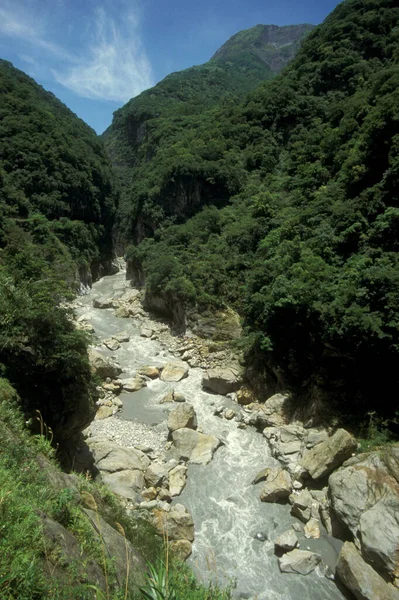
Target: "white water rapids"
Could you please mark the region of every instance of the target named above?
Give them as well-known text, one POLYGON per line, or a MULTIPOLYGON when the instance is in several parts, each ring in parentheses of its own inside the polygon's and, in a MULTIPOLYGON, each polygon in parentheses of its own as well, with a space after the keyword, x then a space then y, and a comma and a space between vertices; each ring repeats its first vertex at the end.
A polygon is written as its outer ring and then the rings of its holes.
MULTIPOLYGON (((275 538, 290 527, 295 520, 290 514, 289 507, 276 504, 262 503, 259 498, 261 484, 256 486, 250 484, 257 473, 266 466, 278 464, 271 456, 265 438, 251 428, 239 429, 236 421, 228 421, 212 414, 216 406, 227 406, 225 398, 204 392, 201 388, 202 370, 190 368, 189 377, 174 385, 175 390, 183 393, 196 410, 199 425, 203 432, 217 436, 225 444, 215 452, 213 460, 206 466, 189 466, 187 486, 177 501, 185 504, 192 514, 195 524, 195 539, 192 556, 189 560, 199 578, 205 581, 212 579, 222 584, 234 579, 237 583, 233 597, 262 600, 340 600, 344 597, 334 583, 316 571, 307 576, 280 573, 273 550, 275 538), (260 532, 265 541, 254 539, 260 532)), ((173 356, 157 341, 140 337, 140 320, 116 318, 113 309, 94 309, 91 302, 97 297, 110 298, 120 296, 129 284, 125 282, 125 271, 105 278, 94 284, 90 294, 79 299, 84 305, 77 310, 77 315, 85 315, 92 322, 99 347, 104 354, 115 356, 124 371, 121 377, 132 377, 138 367, 146 365, 163 365, 173 356), (100 340, 124 331, 131 335, 130 342, 121 344, 121 348, 113 352, 104 349, 100 340)), ((139 392, 121 395, 124 407, 119 419, 138 419, 149 424, 165 422, 167 418, 167 405, 158 405, 159 399, 171 388, 170 384, 155 379, 139 392)), ((336 553, 332 540, 326 536, 319 540, 300 539, 302 549, 309 547, 320 553, 326 563, 334 564, 336 553)))

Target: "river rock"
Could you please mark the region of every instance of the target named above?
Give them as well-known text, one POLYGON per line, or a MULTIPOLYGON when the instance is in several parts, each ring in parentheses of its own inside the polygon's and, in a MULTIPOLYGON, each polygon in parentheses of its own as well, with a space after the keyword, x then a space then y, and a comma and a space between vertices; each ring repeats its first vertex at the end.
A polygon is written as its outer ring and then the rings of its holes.
POLYGON ((185 403, 180 405, 169 413, 167 426, 170 432, 183 428, 193 429, 197 429, 197 419, 196 414, 194 408, 191 404, 185 403))
POLYGON ((163 396, 159 402, 159 404, 170 403, 174 403, 174 394, 173 390, 172 390, 167 393, 167 394, 163 396))
POLYGON ((220 440, 212 435, 208 435, 186 428, 176 430, 172 433, 173 447, 173 451, 177 460, 187 460, 192 463, 201 464, 207 464, 211 460, 214 453, 221 444, 220 440))
POLYGON ((262 428, 269 427, 279 427, 289 423, 292 411, 292 403, 289 396, 284 394, 278 393, 267 399, 265 403, 261 407, 258 416, 258 423, 262 428))
POLYGON ((226 395, 239 389, 241 381, 239 370, 234 368, 214 368, 216 369, 211 369, 205 372, 202 379, 202 388, 221 395, 226 395))
POLYGON ((114 335, 111 337, 120 343, 130 342, 130 336, 125 332, 121 332, 119 333, 114 335))
POLYGON ((279 554, 294 550, 299 544, 297 536, 294 530, 290 529, 279 535, 275 541, 275 553, 279 554))
POLYGON ((153 334, 153 330, 149 327, 147 325, 143 325, 140 330, 140 336, 143 337, 147 338, 151 338, 153 334))
POLYGON ((158 463, 152 462, 145 472, 145 478, 146 484, 150 487, 161 487, 168 478, 168 472, 164 465, 158 463))
POLYGON ((278 559, 280 571, 284 573, 295 573, 303 575, 307 575, 313 571, 321 561, 321 557, 317 554, 309 551, 294 549, 278 559))
POLYGON ((101 309, 105 309, 112 308, 113 306, 113 300, 111 299, 98 298, 93 300, 93 307, 96 308, 101 309))
POLYGON ((120 347, 120 343, 116 340, 111 338, 111 339, 104 340, 103 343, 106 347, 108 349, 112 351, 115 351, 119 349, 120 347))
POLYGON ((313 505, 315 502, 312 496, 308 490, 304 489, 299 492, 299 494, 294 494, 290 495, 289 499, 292 506, 291 510, 291 514, 299 519, 305 523, 311 518, 313 505))
POLYGON ((287 501, 292 489, 292 485, 291 478, 288 472, 278 467, 272 467, 267 475, 266 482, 261 492, 260 499, 264 502, 282 502, 287 501))
POLYGON ((187 467, 183 465, 177 465, 176 467, 169 471, 169 490, 171 496, 176 496, 180 495, 186 484, 187 472, 187 467))
POLYGON ((98 408, 98 409, 95 416, 95 420, 103 420, 113 415, 115 410, 115 406, 109 406, 103 405, 98 408))
POLYGON ((265 467, 267 468, 263 469, 257 474, 252 482, 253 485, 257 485, 256 484, 266 480, 269 474, 271 468, 269 467, 265 467))
POLYGON ((182 362, 170 362, 165 365, 162 371, 161 376, 161 380, 167 382, 177 382, 188 376, 189 369, 188 365, 182 362))
POLYGON ((101 471, 101 477, 103 481, 114 493, 123 497, 129 500, 137 500, 138 495, 144 487, 145 484, 143 472, 139 470, 124 469, 112 472, 101 471))
POLYGON ((235 417, 237 413, 233 410, 231 409, 226 409, 224 412, 224 418, 227 420, 231 420, 235 417))
POLYGON ((109 358, 105 356, 93 348, 89 348, 88 352, 89 360, 92 371, 104 380, 109 377, 113 379, 117 378, 122 371, 120 367, 109 358))
POLYGON ((304 534, 307 539, 319 539, 321 534, 320 529, 320 525, 318 519, 311 517, 309 521, 306 524, 304 528, 304 534))
POLYGON ((326 477, 342 464, 345 460, 349 458, 356 449, 357 445, 355 438, 344 429, 338 429, 333 435, 325 441, 318 444, 306 452, 300 463, 303 468, 307 471, 312 479, 321 479, 326 477))
POLYGON ((361 551, 364 558, 373 564, 375 568, 383 574, 395 579, 399 574, 399 486, 395 478, 391 476, 387 466, 377 453, 372 453, 366 456, 351 458, 350 464, 341 468, 329 477, 329 494, 332 510, 339 522, 344 524, 351 532, 355 540, 360 540, 361 551))
POLYGON ((188 540, 178 540, 170 543, 170 547, 173 554, 177 559, 183 562, 188 559, 192 552, 192 543, 188 540))
POLYGON ((134 392, 138 391, 147 385, 145 381, 145 380, 139 377, 135 377, 135 378, 128 379, 124 379, 120 380, 123 388, 126 392, 134 392))
POLYGON ((145 489, 141 492, 141 494, 142 498, 149 501, 157 499, 158 493, 155 487, 150 487, 145 489))
POLYGON ((194 523, 192 517, 187 508, 180 504, 173 505, 170 511, 166 512, 154 509, 153 524, 160 535, 165 536, 170 540, 189 540, 191 543, 194 539, 194 523))
POLYGON ((251 404, 254 400, 254 396, 253 392, 249 388, 243 387, 237 391, 235 399, 239 405, 244 406, 251 404))
POLYGON ((160 375, 160 370, 158 367, 154 366, 143 366, 142 368, 141 366, 137 373, 140 375, 147 377, 150 379, 155 379, 159 377, 160 375))
POLYGON ((361 558, 353 543, 345 542, 339 555, 336 568, 336 572, 340 579, 349 590, 353 593, 357 600, 399 600, 399 591, 389 584, 368 564, 361 558))
POLYGON ((178 403, 182 403, 186 401, 186 399, 185 395, 179 392, 174 391, 173 394, 173 398, 174 402, 178 403))

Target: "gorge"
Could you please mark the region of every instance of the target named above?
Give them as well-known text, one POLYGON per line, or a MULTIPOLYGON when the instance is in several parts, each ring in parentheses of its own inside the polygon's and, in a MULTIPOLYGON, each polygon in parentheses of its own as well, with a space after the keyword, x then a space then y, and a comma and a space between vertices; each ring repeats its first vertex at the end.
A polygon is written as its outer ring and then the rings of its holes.
POLYGON ((345 0, 318 27, 259 25, 232 36, 207 63, 170 75, 117 110, 112 123, 100 137, 51 94, 5 60, 0 63, 0 423, 3 433, 0 440, 0 597, 5 600, 105 598, 109 600, 149 598, 149 564, 166 572, 166 600, 295 599, 301 596, 315 600, 349 598, 395 600, 399 595, 399 534, 398 407, 392 392, 398 387, 399 309, 398 229, 399 11, 394 0, 345 0))

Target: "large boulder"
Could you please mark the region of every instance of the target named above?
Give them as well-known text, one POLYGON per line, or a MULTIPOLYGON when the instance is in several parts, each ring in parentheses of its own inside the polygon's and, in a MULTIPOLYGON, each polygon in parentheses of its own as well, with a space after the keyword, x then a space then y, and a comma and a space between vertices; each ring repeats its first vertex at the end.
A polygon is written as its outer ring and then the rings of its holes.
POLYGON ((168 428, 170 432, 183 428, 193 429, 197 429, 197 419, 196 414, 194 408, 191 404, 186 403, 180 405, 169 413, 168 420, 168 428))
POLYGON ((120 380, 124 391, 129 392, 134 392, 138 391, 147 385, 145 380, 138 376, 137 376, 133 378, 123 379, 120 380))
POLYGON ((363 557, 373 565, 381 573, 394 579, 399 577, 399 486, 395 478, 391 476, 387 466, 378 454, 374 453, 351 461, 348 465, 333 473, 329 479, 329 494, 332 510, 339 523, 344 524, 350 531, 354 539, 358 541, 363 557))
POLYGON ((357 447, 357 443, 354 437, 343 429, 338 429, 332 436, 325 441, 318 444, 306 452, 300 462, 301 466, 308 472, 311 478, 315 480, 325 478, 329 475, 336 469, 343 464, 344 461, 350 457, 357 447))
POLYGON ((175 504, 168 513, 160 510, 154 510, 153 515, 153 523, 158 533, 170 540, 187 540, 191 542, 194 540, 194 523, 192 517, 187 508, 180 504, 175 504))
POLYGON ((141 367, 138 371, 138 375, 141 375, 147 377, 151 379, 155 379, 159 377, 160 375, 160 370, 159 368, 155 366, 154 366, 149 365, 141 367))
POLYGON ((234 368, 216 368, 206 371, 204 375, 203 374, 202 385, 203 389, 210 391, 217 394, 224 395, 234 392, 240 388, 241 380, 239 370, 234 368))
POLYGON ((161 376, 161 380, 167 382, 177 382, 188 376, 189 367, 186 363, 182 362, 171 362, 166 364, 162 371, 161 376))
POLYGON ((147 486, 152 487, 161 487, 165 482, 168 478, 168 471, 164 465, 157 463, 153 462, 148 468, 145 473, 145 479, 147 486))
POLYGON ((278 393, 267 399, 265 403, 261 406, 260 413, 258 416, 259 425, 263 427, 279 427, 288 424, 290 420, 292 412, 292 404, 290 396, 278 393))
POLYGON ((266 502, 283 502, 287 501, 292 489, 292 483, 291 478, 288 472, 278 467, 271 468, 267 474, 266 482, 262 489, 260 497, 261 501, 266 502))
POLYGON ((184 460, 198 464, 206 464, 210 462, 215 451, 221 444, 219 439, 211 435, 207 435, 188 428, 183 428, 177 430, 172 433, 173 447, 173 453, 178 460, 184 460))
POLYGON ((318 565, 321 561, 321 557, 317 554, 309 551, 294 549, 278 559, 280 571, 284 573, 294 573, 304 575, 311 573, 318 565))
POLYGON ((286 531, 279 535, 275 541, 275 553, 280 554, 290 551, 294 550, 299 545, 299 541, 297 536, 294 530, 290 529, 291 530, 286 531))
POLYGON ((309 491, 306 488, 297 493, 290 495, 289 499, 292 506, 291 510, 291 514, 305 523, 307 523, 312 516, 312 512, 317 505, 309 491))
POLYGON ((117 378, 122 371, 122 369, 108 357, 105 356, 96 350, 89 348, 88 353, 91 370, 96 374, 102 379, 105 380, 108 376, 112 379, 117 378))
POLYGON ((115 493, 126 498, 135 500, 138 494, 144 486, 144 473, 150 465, 150 459, 142 452, 136 449, 122 447, 105 439, 99 438, 88 438, 87 442, 93 455, 95 465, 99 471, 102 479, 112 490, 115 493))
POLYGON ((113 300, 111 299, 98 298, 93 300, 93 307, 96 308, 103 309, 112 308, 113 306, 113 300))
POLYGON ((169 471, 169 489, 171 497, 175 496, 180 495, 186 484, 187 472, 187 467, 183 465, 178 465, 169 471))
POLYGON ((352 543, 346 542, 343 546, 339 555, 336 568, 336 572, 340 579, 344 584, 354 595, 357 600, 399 600, 399 591, 391 585, 386 583, 382 577, 368 564, 361 557, 352 543))

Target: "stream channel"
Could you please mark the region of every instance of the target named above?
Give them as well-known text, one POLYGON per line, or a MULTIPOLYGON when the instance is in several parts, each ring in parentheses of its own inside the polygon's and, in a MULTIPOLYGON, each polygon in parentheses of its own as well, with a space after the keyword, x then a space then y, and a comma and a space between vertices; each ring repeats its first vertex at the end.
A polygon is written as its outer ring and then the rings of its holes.
MULTIPOLYGON (((187 486, 174 502, 183 503, 192 514, 195 525, 195 540, 189 561, 198 578, 205 582, 212 580, 222 585, 231 580, 237 581, 233 597, 257 600, 340 600, 344 597, 333 582, 317 570, 306 576, 280 573, 274 550, 274 538, 291 527, 296 520, 290 514, 289 506, 261 502, 259 498, 262 484, 250 484, 258 472, 266 467, 279 464, 271 455, 266 439, 252 428, 238 429, 236 420, 228 421, 214 415, 215 407, 237 405, 224 397, 204 392, 201 387, 202 369, 191 367, 188 377, 173 385, 176 391, 182 392, 195 409, 199 426, 204 433, 211 434, 222 440, 224 445, 219 448, 208 465, 189 465, 187 486), (256 539, 256 534, 262 534, 263 541, 256 539)), ((123 270, 115 275, 105 277, 96 283, 88 294, 79 298, 81 305, 75 312, 88 318, 94 327, 96 348, 105 355, 115 357, 123 370, 122 378, 133 377, 138 368, 145 365, 162 366, 175 357, 159 341, 140 337, 141 320, 116 317, 113 309, 93 309, 93 298, 119 298, 130 285, 125 279, 126 274, 123 270), (111 353, 101 345, 101 340, 126 331, 130 336, 130 341, 111 353)), ((148 386, 137 392, 120 394, 124 405, 122 411, 112 418, 123 425, 123 420, 135 420, 149 425, 165 439, 168 410, 177 405, 159 405, 159 400, 172 388, 171 384, 158 379, 148 382, 148 386)), ((340 543, 324 534, 319 540, 309 540, 299 536, 301 548, 314 550, 320 554, 326 564, 334 566, 340 543)))

